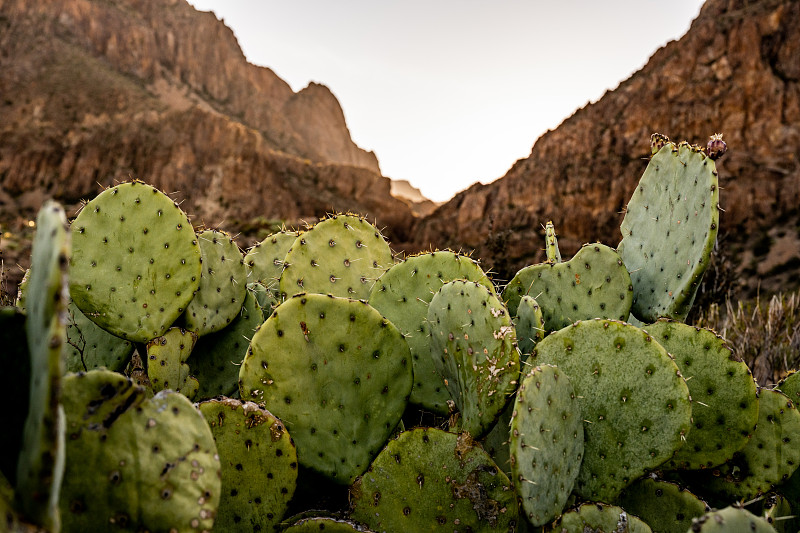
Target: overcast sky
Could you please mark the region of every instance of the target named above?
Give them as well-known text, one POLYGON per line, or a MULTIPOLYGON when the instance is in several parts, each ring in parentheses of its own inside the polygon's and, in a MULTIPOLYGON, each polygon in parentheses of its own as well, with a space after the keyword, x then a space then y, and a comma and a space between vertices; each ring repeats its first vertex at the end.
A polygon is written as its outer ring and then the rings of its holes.
POLYGON ((340 101, 353 139, 362 148, 376 152, 384 176, 408 180, 430 198, 442 202, 477 181, 487 183, 502 176, 515 161, 528 155, 535 140, 588 102, 595 101, 641 67, 660 46, 684 34, 702 6, 702 0, 606 0, 601 2, 584 0, 402 0, 188 0, 199 10, 215 12, 234 32, 249 62, 271 68, 297 92, 312 81, 327 85, 340 101))

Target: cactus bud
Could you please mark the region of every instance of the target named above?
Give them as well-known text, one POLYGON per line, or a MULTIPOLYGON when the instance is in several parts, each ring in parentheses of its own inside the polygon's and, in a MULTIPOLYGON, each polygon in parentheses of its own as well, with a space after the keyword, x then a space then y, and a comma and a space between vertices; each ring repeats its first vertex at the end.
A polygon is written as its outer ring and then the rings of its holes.
POLYGON ((707 154, 711 159, 715 161, 719 159, 726 153, 727 147, 726 143, 722 139, 722 133, 718 133, 711 136, 708 142, 707 147, 707 154))

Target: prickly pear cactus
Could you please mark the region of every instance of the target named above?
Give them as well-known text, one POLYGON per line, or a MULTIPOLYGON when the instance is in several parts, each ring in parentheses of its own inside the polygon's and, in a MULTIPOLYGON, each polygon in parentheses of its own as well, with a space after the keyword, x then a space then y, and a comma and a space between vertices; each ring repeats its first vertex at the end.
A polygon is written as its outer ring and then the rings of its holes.
POLYGON ((633 295, 631 280, 625 265, 615 250, 599 243, 584 245, 570 261, 559 263, 543 263, 526 267, 519 271, 503 291, 503 298, 507 303, 510 312, 515 316, 521 298, 525 295, 532 296, 541 307, 545 325, 548 332, 558 330, 576 321, 594 318, 606 318, 624 320, 628 318, 633 295))
POLYGON ((515 328, 517 335, 518 345, 523 363, 532 352, 536 344, 544 338, 545 334, 545 326, 542 311, 535 299, 525 294, 520 300, 516 310, 515 328))
POLYGON ((508 311, 494 293, 482 285, 464 280, 458 280, 445 284, 433 297, 429 306, 427 318, 431 332, 431 348, 437 371, 442 377, 461 415, 461 430, 469 432, 476 439, 490 430, 517 386, 520 366, 515 333, 508 311))
POLYGON ((65 348, 66 354, 66 370, 70 372, 86 371, 102 367, 115 371, 122 371, 129 361, 134 349, 133 343, 113 335, 97 325, 83 314, 77 306, 70 300, 68 310, 67 344, 65 348))
POLYGON ((163 531, 196 532, 211 529, 220 497, 220 465, 211 431, 202 416, 184 396, 165 390, 151 399, 146 399, 146 391, 119 374, 102 369, 68 376, 64 381, 64 405, 67 417, 67 463, 60 501, 64 531, 104 531, 110 527, 117 531, 163 531))
POLYGON ((510 449, 512 473, 515 489, 521 500, 522 512, 535 527, 545 525, 560 515, 565 506, 578 474, 584 451, 583 421, 578 400, 568 377, 555 367, 546 365, 533 369, 521 382, 515 401, 510 433, 510 449))
POLYGON ((718 178, 714 160, 706 156, 701 149, 685 143, 674 144, 664 137, 653 134, 654 154, 629 202, 621 227, 622 239, 617 250, 631 274, 634 291, 632 313, 647 324, 663 316, 683 321, 692 305, 703 274, 707 268, 716 238, 719 224, 719 195, 718 178))
POLYGON ((336 215, 320 222, 297 238, 285 257, 279 286, 282 297, 288 297, 302 292, 326 294, 355 299, 367 299, 376 279, 393 264, 392 254, 387 242, 378 230, 364 219, 353 215, 336 215))
POLYGON ((779 382, 776 388, 778 389, 791 399, 793 403, 798 404, 800 401, 800 372, 793 371, 779 382))
POLYGON ((246 292, 247 274, 242 253, 229 234, 216 230, 204 230, 196 236, 201 249, 202 265, 200 284, 194 297, 188 304, 184 315, 186 327, 201 336, 221 330, 236 318, 243 305, 246 292))
POLYGON ((602 503, 586 503, 573 510, 564 513, 560 519, 554 525, 552 531, 557 531, 561 533, 585 533, 589 532, 620 533, 651 533, 651 527, 637 517, 629 514, 619 507, 602 503))
POLYGON ((731 460, 711 472, 703 471, 704 489, 731 498, 746 501, 759 495, 768 493, 791 476, 800 464, 800 448, 797 444, 800 440, 800 414, 787 396, 777 390, 759 389, 759 407, 758 424, 750 440, 731 460))
POLYGON ((547 262, 555 264, 562 262, 560 251, 558 245, 557 237, 554 226, 553 221, 549 221, 546 225, 546 245, 545 249, 547 262))
POLYGON ((499 470, 486 453, 465 434, 459 436, 433 428, 419 428, 401 433, 397 440, 392 440, 374 461, 369 470, 360 477, 351 488, 350 498, 352 510, 351 517, 378 532, 458 530, 463 531, 514 531, 520 519, 515 495, 508 478, 499 470))
POLYGON ((367 529, 360 525, 350 521, 327 517, 311 517, 302 519, 282 531, 285 533, 316 533, 323 530, 327 533, 352 533, 356 532, 365 533, 372 533, 372 530, 367 529))
POLYGON ((491 282, 475 260, 450 251, 436 251, 410 257, 396 264, 383 274, 370 293, 369 303, 391 321, 405 336, 411 351, 414 371, 414 386, 410 399, 412 403, 440 414, 448 414, 447 401, 451 399, 441 376, 436 369, 429 340, 430 328, 427 322, 428 307, 433 296, 445 283, 458 279, 464 279, 476 282, 494 291, 491 282))
MULTIPOLYGON (((279 304, 279 282, 284 266, 284 260, 286 255, 300 234, 300 232, 285 230, 268 236, 262 241, 248 250, 244 259, 249 283, 260 283, 267 289, 271 297, 271 304, 275 305, 279 304)), ((271 313, 271 308, 267 314, 271 313)))
POLYGON ((656 479, 653 475, 640 479, 625 490, 616 503, 625 509, 643 520, 656 531, 666 533, 684 533, 691 527, 693 519, 701 516, 710 510, 709 506, 695 495, 673 483, 656 479))
POLYGON ((201 403, 197 406, 211 428, 220 458, 222 477, 222 486, 219 510, 215 522, 215 529, 223 531, 234 531, 245 523, 250 530, 270 531, 280 522, 295 491, 298 471, 297 456, 294 444, 282 423, 268 411, 251 402, 241 402, 227 397, 201 403))
POLYGON ((688 434, 684 445, 666 465, 670 468, 695 469, 714 467, 725 462, 746 444, 754 430, 758 417, 758 404, 755 382, 746 364, 737 360, 724 340, 709 330, 694 327, 678 322, 662 319, 644 328, 673 356, 686 381, 693 401, 692 428, 688 434))
POLYGON ((677 367, 665 350, 647 333, 626 323, 598 319, 579 322, 552 334, 539 343, 529 361, 533 364, 553 364, 569 377, 580 401, 585 433, 585 453, 575 489, 576 494, 593 501, 613 501, 627 485, 667 460, 680 448, 689 429, 692 409, 688 388, 677 367))
POLYGON ((67 289, 67 271, 70 255, 70 237, 66 225, 66 218, 62 207, 53 201, 47 201, 39 211, 36 222, 36 232, 32 244, 31 271, 27 286, 25 330, 29 349, 31 366, 29 396, 29 406, 17 468, 16 495, 21 513, 39 525, 57 531, 59 527, 58 496, 64 468, 64 413, 60 402, 64 361, 62 354, 66 340, 68 294, 67 289))
POLYGON ((72 223, 73 255, 70 264, 70 293, 76 305, 93 321, 113 334, 128 340, 144 343, 163 334, 187 307, 200 283, 201 253, 193 228, 186 215, 171 199, 153 187, 140 182, 130 182, 107 189, 87 204, 72 223))
POLYGON ((775 533, 775 530, 766 520, 754 515, 745 509, 738 507, 731 506, 720 510, 711 511, 696 519, 692 523, 690 531, 693 533, 740 533, 744 532, 761 533, 775 533))
POLYGON ((21 451, 24 427, 29 408, 31 379, 31 364, 25 328, 26 316, 16 307, 1 307, 0 312, 0 344, 3 348, 0 352, 0 389, 5 397, 14 399, 14 408, 7 411, 4 422, 4 436, 0 441, 0 472, 12 485, 16 484, 16 474, 18 458, 21 451))
POLYGON ((248 348, 250 340, 263 321, 262 313, 256 302, 255 294, 248 290, 243 307, 240 312, 230 325, 222 330, 199 338, 188 360, 192 375, 196 377, 199 383, 196 399, 208 399, 217 396, 231 396, 238 388, 239 370, 248 348))
POLYGON ((193 399, 199 387, 198 379, 189 375, 190 369, 186 362, 198 338, 194 332, 178 328, 170 328, 164 335, 148 342, 146 346, 147 358, 147 373, 152 388, 154 392, 170 389, 185 395, 188 399, 193 399))
POLYGON ((262 321, 267 319, 272 312, 273 308, 278 305, 277 297, 273 296, 269 289, 260 282, 247 283, 247 290, 254 295, 262 317, 262 321))
POLYGON ((412 384, 412 370, 408 346, 400 331, 365 302, 317 294, 301 294, 291 298, 279 306, 255 334, 240 370, 240 398, 262 404, 285 423, 296 444, 300 463, 341 484, 349 484, 368 467, 371 460, 380 450, 398 423, 405 409, 412 384))

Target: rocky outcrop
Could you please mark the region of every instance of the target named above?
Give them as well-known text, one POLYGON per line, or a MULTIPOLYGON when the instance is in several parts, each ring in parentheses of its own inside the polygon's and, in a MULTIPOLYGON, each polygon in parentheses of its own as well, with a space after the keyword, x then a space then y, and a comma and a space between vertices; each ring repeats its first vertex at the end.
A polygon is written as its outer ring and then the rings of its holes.
MULTIPOLYGON (((535 142, 529 157, 517 162, 502 179, 488 185, 476 185, 459 194, 418 225, 414 247, 434 245, 473 249, 492 265, 492 252, 503 251, 510 271, 543 258, 543 225, 549 220, 554 220, 564 252, 572 255, 582 243, 598 240, 615 246, 621 237, 618 229, 627 200, 647 164, 650 133, 657 132, 704 146, 710 134, 723 131, 729 152, 719 163, 722 191, 721 229, 742 273, 755 284, 762 275, 755 270, 762 257, 752 250, 752 235, 766 234, 777 227, 796 234, 796 218, 800 197, 800 3, 792 0, 708 0, 684 37, 659 49, 644 67, 598 101, 583 108, 535 142)), ((786 261, 800 263, 800 250, 795 250, 786 261)), ((774 274, 781 274, 780 264, 774 274)))

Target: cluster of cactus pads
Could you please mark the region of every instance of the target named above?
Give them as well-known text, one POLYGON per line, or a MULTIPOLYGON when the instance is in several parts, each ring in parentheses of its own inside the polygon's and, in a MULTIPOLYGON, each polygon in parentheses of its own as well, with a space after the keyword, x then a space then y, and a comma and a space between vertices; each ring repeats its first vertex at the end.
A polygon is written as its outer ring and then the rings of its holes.
POLYGON ((3 389, 16 397, 0 454, 0 531, 266 531, 548 531, 573 532, 798 531, 792 515, 800 512, 800 416, 793 402, 800 396, 800 374, 791 375, 775 389, 759 389, 747 367, 714 332, 684 324, 717 237, 719 189, 714 161, 725 152, 722 140, 714 136, 707 150, 653 135, 651 160, 626 209, 618 247, 588 243, 570 260, 562 260, 553 224, 546 224, 546 262, 525 267, 506 285, 498 288, 473 258, 440 250, 397 259, 379 230, 361 216, 335 214, 304 230, 277 232, 243 253, 230 236, 218 230, 194 229, 187 216, 168 196, 141 181, 116 185, 88 202, 69 225, 59 205, 48 202, 39 215, 30 271, 20 289, 17 307, 1 309, 3 389))

